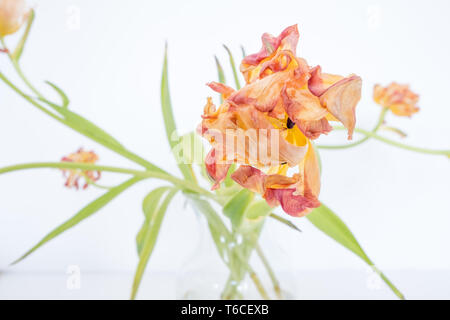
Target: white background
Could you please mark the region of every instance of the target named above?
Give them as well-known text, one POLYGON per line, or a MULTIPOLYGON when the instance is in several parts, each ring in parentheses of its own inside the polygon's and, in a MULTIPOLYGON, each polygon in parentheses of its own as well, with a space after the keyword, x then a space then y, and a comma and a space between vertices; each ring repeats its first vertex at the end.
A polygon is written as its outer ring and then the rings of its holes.
MULTIPOLYGON (((54 82, 69 94, 72 108, 110 132, 129 148, 167 170, 176 173, 177 169, 166 142, 159 102, 159 85, 165 40, 169 46, 169 76, 175 115, 181 134, 193 130, 199 122, 206 96, 213 94, 204 84, 217 78, 213 55, 218 55, 227 71, 229 66, 222 44, 228 44, 239 61, 241 44, 250 54, 260 49, 260 34, 266 31, 276 35, 286 26, 298 23, 300 32, 298 53, 312 65, 320 64, 325 72, 347 75, 354 72, 364 78, 363 97, 357 111, 357 126, 368 129, 373 126, 380 110, 370 99, 374 83, 386 84, 392 81, 411 84, 413 90, 420 94, 420 112, 411 118, 397 118, 390 114, 386 121, 408 133, 405 143, 431 148, 449 149, 449 128, 450 108, 448 99, 450 63, 450 47, 448 41, 450 4, 447 0, 419 1, 182 1, 42 0, 35 3, 37 17, 22 60, 24 70, 39 89, 56 99, 56 95, 44 83, 45 79, 54 82), (72 22, 79 9, 79 29, 72 22)), ((323 170, 323 186, 321 200, 336 211, 350 227, 366 251, 379 267, 399 275, 401 270, 415 271, 432 280, 393 278, 416 292, 432 292, 439 297, 450 297, 450 256, 448 247, 450 238, 449 160, 442 156, 425 155, 397 149, 374 140, 355 149, 322 152, 323 170), (437 272, 444 277, 429 277, 437 272)), ((50 230, 102 193, 92 188, 82 192, 65 189, 60 172, 49 170, 36 170, 0 176, 0 267, 7 274, 17 272, 51 272, 64 275, 68 265, 79 265, 84 272, 132 272, 136 266, 135 235, 142 223, 141 200, 151 188, 161 184, 156 181, 147 181, 132 188, 99 213, 45 246, 22 263, 12 268, 7 265, 50 230)), ((101 155, 101 164, 131 167, 136 166, 60 125, 33 108, 4 85, 0 83, 0 166, 35 161, 55 161, 82 146, 101 155)), ((272 224, 271 236, 289 250, 293 266, 296 271, 351 269, 364 274, 365 268, 362 262, 316 230, 304 219, 296 219, 296 223, 304 231, 300 236, 272 224)), ((196 224, 191 213, 183 209, 183 199, 178 197, 164 222, 158 244, 150 263, 151 272, 179 270, 185 257, 195 246, 197 237, 196 224)), ((4 55, 0 60, 0 69, 16 82, 20 83, 4 55)), ((337 132, 320 139, 319 143, 344 143, 345 135, 337 132)), ((26 297, 24 282, 13 282, 9 286, 26 297)), ((103 184, 112 184, 124 178, 105 173, 103 184)), ((0 292, 4 298, 9 296, 5 288, 0 274, 0 292)), ((7 42, 12 46, 17 37, 8 37, 7 42)), ((392 139, 400 139, 389 133, 384 133, 392 139)))

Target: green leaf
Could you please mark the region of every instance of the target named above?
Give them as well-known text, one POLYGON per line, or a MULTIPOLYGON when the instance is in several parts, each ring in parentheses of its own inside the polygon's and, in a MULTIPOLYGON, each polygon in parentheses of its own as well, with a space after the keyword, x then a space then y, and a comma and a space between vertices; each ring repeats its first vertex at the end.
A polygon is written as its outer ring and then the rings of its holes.
POLYGON ((137 235, 136 240, 138 255, 140 255, 144 243, 144 239, 147 232, 154 218, 154 216, 157 212, 157 208, 159 204, 161 199, 171 188, 169 187, 160 187, 155 189, 146 196, 143 202, 143 212, 145 216, 144 222, 140 230, 137 235))
POLYGON ((258 201, 252 202, 245 212, 245 217, 246 219, 255 221, 263 219, 268 216, 273 209, 273 208, 269 206, 265 200, 260 200, 258 201))
POLYGON ((116 187, 112 188, 107 192, 103 195, 92 202, 81 210, 75 215, 71 218, 53 230, 49 233, 38 243, 21 257, 11 264, 15 264, 19 262, 24 259, 40 247, 64 232, 69 229, 75 226, 98 211, 127 189, 142 179, 137 177, 130 179, 116 187))
POLYGON ((293 223, 287 219, 284 218, 276 214, 272 213, 269 216, 274 219, 297 231, 300 232, 302 231, 293 223))
POLYGON ((49 81, 44 81, 53 88, 59 95, 62 101, 62 103, 61 107, 65 109, 67 108, 70 102, 69 98, 68 97, 62 89, 57 86, 53 83, 49 81))
POLYGON ((76 128, 81 132, 87 136, 99 142, 117 147, 123 150, 123 146, 118 141, 105 131, 97 126, 95 124, 74 112, 62 107, 55 104, 43 98, 39 98, 39 100, 45 103, 61 114, 69 124, 69 126, 76 128))
POLYGON ((230 63, 232 68, 234 78, 235 82, 236 88, 238 91, 241 87, 237 71, 234 59, 232 54, 229 48, 225 45, 223 45, 229 56, 230 63))
POLYGON ((334 212, 324 205, 323 204, 318 208, 314 209, 310 214, 306 216, 310 222, 320 230, 343 246, 350 250, 364 261, 376 271, 391 289, 400 299, 404 299, 403 294, 388 280, 386 276, 377 269, 374 264, 369 258, 361 247, 356 239, 350 230, 345 224, 334 212))
POLYGON ((31 9, 29 13, 25 31, 12 54, 12 59, 17 62, 19 61, 21 56, 29 34, 35 17, 35 13, 33 9, 31 9))
POLYGON ((142 248, 140 254, 140 258, 135 274, 131 295, 131 299, 135 299, 138 290, 149 259, 154 249, 161 225, 166 212, 168 206, 178 190, 172 188, 165 198, 162 203, 158 202, 158 206, 154 208, 154 205, 149 203, 147 207, 145 207, 145 200, 144 203, 144 210, 149 210, 155 208, 153 212, 144 212, 146 216, 150 216, 153 218, 150 219, 148 228, 145 233, 143 240, 142 248))
MULTIPOLYGON (((218 56, 214 56, 218 73, 218 82, 224 84, 226 84, 226 79, 224 73, 224 71, 217 57, 218 56)), ((221 104, 223 102, 223 98, 221 94, 220 95, 220 100, 221 104)))
POLYGON ((223 212, 230 220, 234 229, 238 229, 241 225, 244 218, 244 214, 248 206, 253 199, 254 193, 247 189, 243 189, 233 197, 227 202, 223 208, 223 212))
POLYGON ((252 232, 262 225, 265 219, 270 213, 274 209, 269 206, 265 200, 257 200, 259 201, 254 201, 250 203, 250 204, 247 208, 244 213, 244 219, 241 226, 240 230, 245 234, 251 233, 252 232))
MULTIPOLYGON (((166 43, 164 58, 163 68, 161 82, 161 104, 163 117, 165 126, 166 134, 169 144, 172 150, 176 149, 176 147, 180 140, 176 132, 176 126, 172 109, 169 87, 168 76, 168 66, 167 47, 166 43)), ((191 181, 196 181, 196 179, 191 165, 187 164, 177 161, 180 169, 182 173, 185 178, 191 181)))

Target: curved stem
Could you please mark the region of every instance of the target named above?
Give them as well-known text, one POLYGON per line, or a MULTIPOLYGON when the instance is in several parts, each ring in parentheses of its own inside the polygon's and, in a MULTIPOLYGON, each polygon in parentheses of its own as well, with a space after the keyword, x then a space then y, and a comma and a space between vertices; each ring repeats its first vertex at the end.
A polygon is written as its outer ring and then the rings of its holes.
POLYGON ((175 177, 169 174, 163 173, 156 171, 145 171, 115 167, 71 162, 44 162, 40 163, 29 163, 16 165, 0 168, 0 175, 3 174, 15 171, 40 168, 74 169, 80 169, 78 170, 88 171, 92 170, 109 172, 127 174, 142 178, 155 178, 168 181, 185 189, 208 197, 214 199, 215 195, 193 183, 175 177))
MULTIPOLYGON (((365 137, 355 142, 349 144, 341 145, 317 145, 317 148, 322 149, 342 149, 351 148, 359 145, 365 142, 371 138, 371 137, 366 135, 365 137)), ((377 123, 371 132, 376 133, 379 129, 383 123, 387 112, 389 108, 383 108, 381 112, 377 123)))
POLYGON ((82 174, 84 179, 85 179, 87 184, 100 189, 109 190, 113 188, 113 186, 105 186, 97 183, 93 180, 83 171, 80 173, 82 174))
POLYGON ((19 76, 22 80, 34 94, 36 94, 39 98, 43 98, 43 96, 31 83, 27 78, 23 72, 17 60, 13 58, 12 54, 10 52, 7 47, 3 37, 0 37, 0 40, 3 46, 7 51, 8 52, 8 56, 14 68, 19 76))
MULTIPOLYGON (((355 131, 356 132, 360 133, 375 139, 383 142, 403 149, 420 153, 439 155, 444 155, 448 157, 450 157, 450 150, 437 150, 418 147, 416 147, 401 143, 391 140, 368 131, 362 129, 356 128, 355 131)), ((337 127, 334 129, 341 130, 346 129, 342 127, 337 127)))

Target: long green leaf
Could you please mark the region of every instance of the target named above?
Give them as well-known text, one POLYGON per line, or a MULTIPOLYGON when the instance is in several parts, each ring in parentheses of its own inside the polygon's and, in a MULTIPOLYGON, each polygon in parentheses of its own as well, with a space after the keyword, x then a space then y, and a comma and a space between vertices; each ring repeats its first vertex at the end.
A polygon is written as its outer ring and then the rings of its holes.
POLYGON ((343 246, 350 250, 364 261, 376 271, 391 289, 400 299, 404 299, 403 295, 387 278, 383 273, 378 270, 374 264, 369 258, 360 245, 350 230, 342 220, 329 208, 322 204, 319 208, 314 209, 307 217, 310 222, 320 230, 343 246))
POLYGON ((71 125, 87 136, 90 137, 99 142, 109 144, 117 147, 123 149, 123 146, 114 138, 108 133, 90 121, 81 116, 74 112, 53 103, 43 98, 39 98, 39 100, 45 103, 61 114, 69 123, 71 125))
POLYGON ((229 48, 225 45, 223 45, 227 52, 229 56, 230 63, 231 65, 234 78, 235 82, 236 89, 239 90, 241 87, 235 63, 233 56, 229 48))
POLYGON ((156 209, 161 199, 164 195, 166 193, 172 188, 168 187, 160 187, 155 189, 147 195, 143 202, 143 212, 145 216, 144 222, 140 230, 137 235, 136 240, 138 255, 140 255, 143 247, 144 241, 145 236, 154 218, 154 214, 158 213, 156 209))
POLYGON ((229 200, 227 204, 223 208, 223 212, 230 220, 234 229, 239 229, 243 221, 245 212, 247 208, 251 202, 255 194, 247 189, 243 189, 229 200))
POLYGON ((64 223, 53 230, 49 233, 40 241, 33 247, 21 257, 11 264, 15 264, 19 262, 24 259, 40 247, 64 232, 69 229, 75 226, 98 211, 119 195, 127 189, 142 179, 134 177, 130 179, 118 186, 111 189, 103 195, 92 202, 81 210, 75 215, 64 223))
MULTIPOLYGON (((167 208, 175 194, 177 193, 178 189, 172 189, 167 195, 162 203, 160 203, 155 212, 149 212, 144 214, 147 216, 152 216, 152 219, 150 220, 149 227, 144 236, 142 250, 140 254, 140 258, 135 274, 131 295, 131 299, 135 299, 138 290, 149 259, 154 249, 161 225, 166 212, 167 208)), ((153 205, 144 208, 145 210, 152 209, 153 205)))
MULTIPOLYGON (((175 150, 177 145, 180 140, 177 135, 176 125, 172 109, 172 105, 170 95, 168 77, 168 66, 167 47, 166 43, 164 58, 163 68, 161 82, 161 104, 163 117, 165 126, 166 134, 169 144, 172 150, 175 150)), ((184 163, 178 159, 176 159, 179 167, 182 173, 185 178, 191 181, 196 181, 196 179, 191 165, 184 163)))
MULTIPOLYGON (((219 83, 226 84, 226 79, 224 73, 224 71, 217 57, 218 56, 214 56, 217 69, 218 73, 218 79, 219 83)), ((220 94, 220 95, 220 101, 222 104, 223 100, 222 94, 220 94)))
POLYGON ((280 221, 278 222, 282 223, 290 228, 299 232, 301 232, 301 230, 293 223, 287 219, 284 218, 276 214, 272 213, 269 216, 275 220, 280 221))

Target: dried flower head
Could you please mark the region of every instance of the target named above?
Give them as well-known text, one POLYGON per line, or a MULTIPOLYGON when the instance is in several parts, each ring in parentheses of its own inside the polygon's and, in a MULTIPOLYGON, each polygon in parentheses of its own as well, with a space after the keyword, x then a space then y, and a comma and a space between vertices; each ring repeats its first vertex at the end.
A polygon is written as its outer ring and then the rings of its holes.
POLYGON ((296 56, 296 48, 299 37, 297 25, 286 28, 277 38, 265 33, 262 37, 263 48, 257 53, 246 56, 241 63, 240 69, 246 81, 246 85, 237 91, 223 84, 214 82, 208 84, 213 90, 222 94, 224 101, 217 109, 209 97, 204 109, 203 120, 197 131, 210 142, 213 147, 206 159, 206 169, 215 182, 213 189, 218 188, 227 175, 231 163, 242 164, 230 177, 242 186, 261 194, 271 206, 281 205, 285 212, 294 216, 303 216, 319 205, 318 196, 320 189, 320 175, 318 162, 311 141, 333 130, 328 121, 340 121, 348 130, 349 139, 351 139, 355 124, 355 109, 361 94, 361 78, 355 75, 345 77, 322 73, 320 66, 310 67, 305 60, 296 56), (291 177, 286 176, 290 167, 298 167, 298 172, 291 177))
MULTIPOLYGON (((63 174, 66 179, 65 187, 79 189, 79 182, 82 177, 84 181, 83 189, 86 189, 91 182, 95 182, 99 180, 101 176, 101 171, 94 171, 75 169, 63 169, 63 174)), ((77 152, 69 154, 69 155, 62 158, 61 161, 66 162, 72 162, 88 164, 95 164, 99 159, 98 155, 92 151, 84 151, 81 147, 77 152)))
POLYGON ((375 102, 385 108, 389 108, 395 115, 402 116, 410 116, 415 113, 419 111, 419 109, 416 104, 418 104, 419 96, 410 90, 408 85, 401 85, 394 82, 386 87, 382 87, 382 86, 378 84, 374 86, 374 92, 373 97, 375 102))

